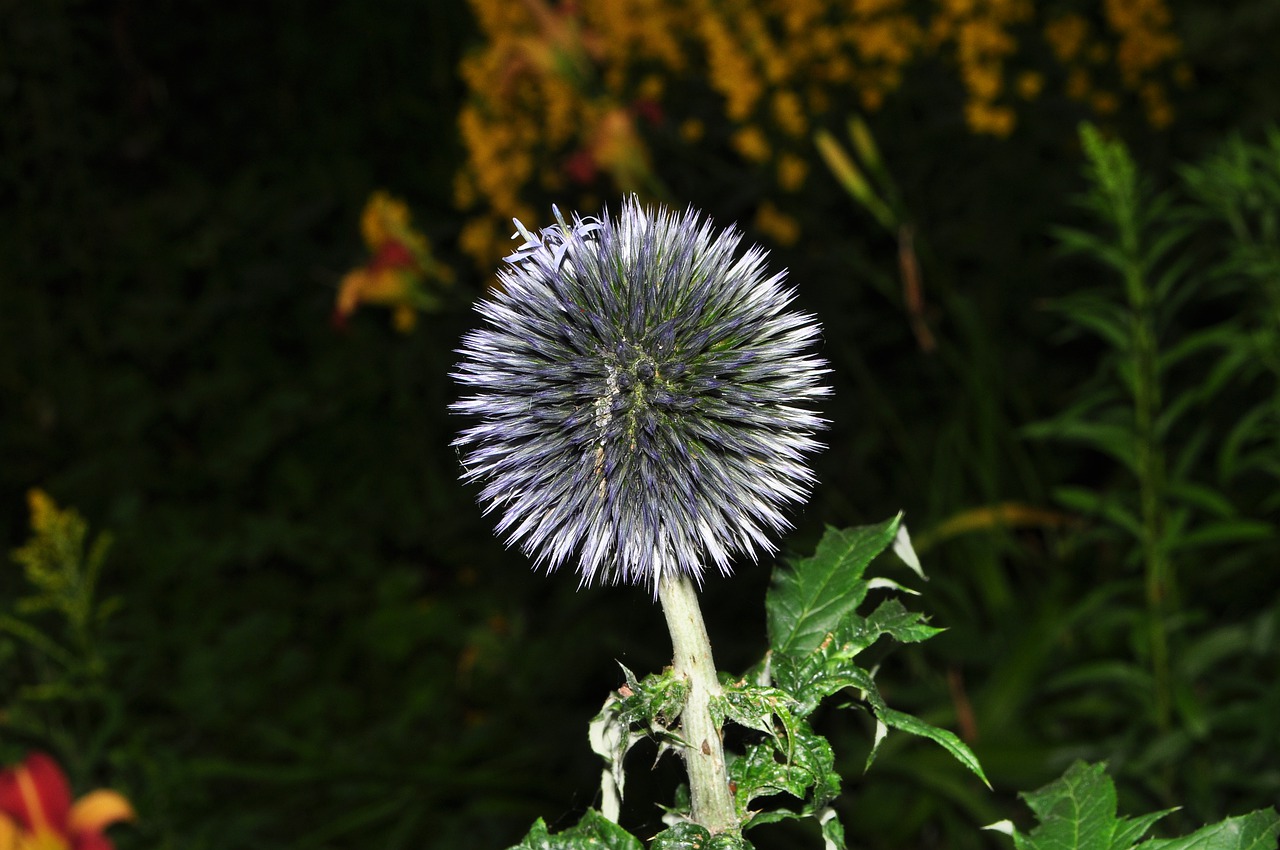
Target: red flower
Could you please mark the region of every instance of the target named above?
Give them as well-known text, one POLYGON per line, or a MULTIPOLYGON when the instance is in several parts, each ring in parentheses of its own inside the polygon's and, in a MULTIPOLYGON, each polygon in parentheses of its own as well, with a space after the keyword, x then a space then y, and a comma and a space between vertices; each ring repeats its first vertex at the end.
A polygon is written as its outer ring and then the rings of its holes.
POLYGON ((105 828, 118 821, 132 819, 134 814, 129 802, 117 792, 106 790, 94 791, 72 803, 69 784, 60 767, 48 755, 33 752, 22 764, 0 772, 0 850, 113 850, 113 845, 104 833, 105 828))

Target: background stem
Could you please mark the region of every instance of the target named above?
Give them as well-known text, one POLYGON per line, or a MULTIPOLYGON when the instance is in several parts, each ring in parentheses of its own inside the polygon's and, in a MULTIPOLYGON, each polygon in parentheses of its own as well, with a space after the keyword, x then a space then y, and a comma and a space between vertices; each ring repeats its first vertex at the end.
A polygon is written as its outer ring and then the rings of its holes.
POLYGON ((692 820, 714 833, 738 830, 737 816, 729 788, 720 728, 710 714, 710 699, 720 693, 711 647, 694 586, 686 575, 660 580, 658 591, 673 643, 673 667, 676 674, 687 679, 689 687, 688 698, 681 715, 681 736, 688 744, 684 756, 689 779, 692 820))

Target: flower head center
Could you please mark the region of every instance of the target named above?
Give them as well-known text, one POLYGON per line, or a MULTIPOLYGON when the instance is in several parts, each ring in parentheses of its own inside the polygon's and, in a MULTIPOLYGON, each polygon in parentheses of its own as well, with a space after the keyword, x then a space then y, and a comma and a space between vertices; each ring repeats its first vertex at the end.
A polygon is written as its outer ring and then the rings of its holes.
POLYGON ((656 367, 652 360, 646 357, 642 357, 634 362, 631 370, 635 380, 644 385, 652 385, 654 381, 657 371, 656 367))

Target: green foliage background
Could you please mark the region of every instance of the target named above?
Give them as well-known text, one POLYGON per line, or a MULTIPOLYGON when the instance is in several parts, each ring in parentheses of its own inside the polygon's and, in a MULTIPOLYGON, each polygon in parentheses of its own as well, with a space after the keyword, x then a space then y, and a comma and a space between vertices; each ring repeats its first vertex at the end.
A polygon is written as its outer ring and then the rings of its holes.
MULTIPOLYGON (((572 579, 543 580, 499 545, 456 475, 446 373, 484 275, 462 271, 456 305, 401 337, 370 311, 339 334, 327 322, 338 278, 362 256, 356 225, 365 196, 381 186, 403 195, 446 260, 460 224, 449 203, 459 151, 450 131, 462 92, 454 70, 474 32, 461 2, 201 5, 7 1, 0 3, 0 511, 8 550, 28 539, 24 492, 38 485, 115 537, 98 582, 115 607, 95 633, 99 684, 70 694, 28 689, 65 675, 19 638, 0 637, 0 755, 11 762, 29 747, 53 748, 81 790, 106 783, 126 793, 144 816, 118 833, 121 848, 505 847, 538 816, 572 823, 592 801, 598 770, 583 731, 624 664, 637 671, 659 671, 670 651, 656 607, 630 588, 576 593, 572 579)), ((1073 110, 1049 109, 1000 142, 967 134, 954 92, 926 68, 872 123, 918 233, 940 351, 922 354, 896 301, 896 245, 834 184, 816 191, 796 250, 773 253, 823 321, 837 388, 818 494, 784 547, 810 553, 824 523, 845 528, 903 507, 912 530, 927 532, 963 510, 1010 500, 1074 513, 1084 525, 941 538, 924 553, 931 579, 920 604, 947 633, 885 658, 880 684, 892 704, 968 736, 997 792, 991 795, 935 748, 890 737, 865 778, 867 729, 819 711, 845 781, 851 844, 966 847, 1003 840, 974 828, 1019 811, 1013 794, 1055 778, 1076 756, 1110 759, 1127 811, 1186 804, 1179 831, 1274 801, 1280 745, 1274 540, 1229 537, 1183 560, 1179 609, 1153 613, 1144 600, 1133 542, 1116 533, 1096 500, 1133 493, 1134 479, 1099 447, 1036 440, 1026 427, 1061 415, 1124 379, 1113 344, 1077 330, 1079 314, 1042 308, 1107 275, 1090 257, 1062 259, 1052 224, 1109 237, 1093 213, 1072 204, 1087 188, 1073 110), (1180 684, 1167 722, 1146 711, 1149 617, 1167 617, 1180 684)), ((1279 16, 1267 0, 1172 3, 1197 81, 1164 134, 1116 121, 1154 193, 1178 186, 1177 162, 1234 178, 1244 213, 1222 217, 1187 189, 1180 226, 1195 281, 1164 328, 1169 345, 1214 327, 1225 336, 1214 357, 1275 340, 1274 308, 1256 282, 1275 279, 1277 192, 1213 155, 1234 131, 1253 144, 1280 115, 1279 16)), ((1188 427, 1169 433, 1170 453, 1198 443, 1186 470, 1241 517, 1275 524, 1275 438, 1244 441, 1261 462, 1224 471, 1220 450, 1242 419, 1275 424, 1275 372, 1247 352, 1221 393, 1188 402, 1188 427)), ((722 668, 744 669, 766 646, 760 609, 769 570, 709 582, 707 616, 722 668)), ((676 161, 682 194, 721 221, 744 220, 751 190, 731 193, 676 161)), ((1166 374, 1165 404, 1194 395, 1208 378, 1195 368, 1166 374)), ((31 591, 17 565, 0 572, 5 608, 31 591)), ((657 824, 652 807, 624 808, 629 825, 657 824)), ((30 614, 52 633, 63 626, 49 611, 30 614)), ((667 765, 650 777, 659 794, 673 779, 667 765)))

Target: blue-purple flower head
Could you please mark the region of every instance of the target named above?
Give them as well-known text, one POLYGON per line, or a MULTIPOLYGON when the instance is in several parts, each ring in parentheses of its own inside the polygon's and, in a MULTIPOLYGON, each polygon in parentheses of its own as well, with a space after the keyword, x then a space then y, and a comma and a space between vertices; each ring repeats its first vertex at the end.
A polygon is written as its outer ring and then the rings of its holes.
POLYGON ((516 222, 523 243, 498 274, 500 286, 476 306, 485 324, 464 336, 454 378, 470 392, 450 409, 476 419, 454 442, 462 453, 465 481, 483 484, 479 497, 487 512, 498 512, 497 531, 550 571, 573 562, 582 584, 623 582, 656 587, 664 577, 690 576, 698 582, 708 565, 727 575, 736 557, 774 551, 771 536, 789 526, 784 509, 807 499, 815 478, 805 459, 820 446, 813 436, 824 424, 813 404, 828 393, 825 362, 813 353, 821 328, 812 316, 788 310, 795 293, 783 284, 784 273, 767 274, 763 249, 739 251, 740 233, 718 229, 691 208, 683 213, 643 208, 634 197, 625 200, 617 216, 563 218, 535 235, 516 222))

